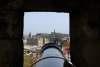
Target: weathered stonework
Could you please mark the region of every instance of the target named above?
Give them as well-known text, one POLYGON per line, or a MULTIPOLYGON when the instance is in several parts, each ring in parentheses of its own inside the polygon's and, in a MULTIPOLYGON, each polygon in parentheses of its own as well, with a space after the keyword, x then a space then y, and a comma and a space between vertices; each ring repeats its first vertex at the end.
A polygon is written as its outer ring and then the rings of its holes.
POLYGON ((17 12, 13 11, 0 11, 0 14, 2 14, 2 17, 0 17, 0 22, 1 20, 0 25, 0 32, 1 30, 0 35, 0 39, 5 39, 14 38, 17 39, 15 38, 19 39, 22 39, 23 35, 22 32, 23 34, 23 14, 24 13, 20 12, 15 11, 17 12))
POLYGON ((10 39, 12 40, 9 39, 7 40, 0 40, 0 67, 23 67, 22 63, 23 65, 23 44, 22 46, 23 42, 20 40, 14 40, 10 39), (20 61, 19 62, 19 60, 20 60, 20 61))
POLYGON ((87 0, 81 1, 77 0, 43 0, 45 1, 37 0, 2 0, 0 3, 0 67, 22 67, 23 65, 23 51, 22 53, 23 49, 22 43, 23 43, 22 39, 23 35, 23 20, 24 12, 35 11, 40 11, 44 12, 46 11, 51 12, 49 11, 58 12, 69 12, 70 14, 70 32, 71 48, 70 46, 71 52, 71 56, 73 64, 77 67, 100 67, 100 62, 99 64, 100 58, 100 52, 99 54, 100 46, 100 15, 99 17, 100 11, 99 13, 100 8, 100 4, 99 0, 98 2, 94 0, 87 0))
POLYGON ((97 24, 98 24, 98 16, 99 12, 93 11, 82 11, 78 13, 80 13, 80 14, 76 16, 77 15, 73 16, 74 15, 74 11, 72 14, 70 13, 71 20, 70 25, 71 26, 70 29, 70 33, 71 37, 70 35, 71 45, 71 53, 72 61, 76 66, 77 67, 98 67, 100 66, 99 62, 96 61, 99 60, 100 60, 100 59, 96 59, 99 58, 100 54, 99 53, 100 44, 99 46, 100 41, 99 36, 100 35, 99 32, 99 28, 98 26, 94 26, 94 27, 89 26, 88 22, 91 23, 93 24, 94 23, 97 24), (92 23, 92 20, 94 22, 92 23))
POLYGON ((21 7, 25 4, 23 4, 23 0, 3 0, 5 1, 2 0, 2 2, 0 2, 0 9, 3 10, 19 10, 23 8, 21 7))
POLYGON ((11 11, 7 10, 9 11, 2 11, 4 10, 0 11, 0 16, 1 14, 0 21, 0 67, 23 67, 23 39, 22 41, 23 33, 23 18, 24 14, 23 12, 15 11, 11 11))

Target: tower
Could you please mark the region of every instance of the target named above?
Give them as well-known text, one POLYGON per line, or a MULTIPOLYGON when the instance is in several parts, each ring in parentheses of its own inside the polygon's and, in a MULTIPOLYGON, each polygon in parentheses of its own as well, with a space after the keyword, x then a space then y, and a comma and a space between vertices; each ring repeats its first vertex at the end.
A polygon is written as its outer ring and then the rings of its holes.
POLYGON ((53 39, 55 43, 56 34, 55 33, 55 28, 54 30, 54 39, 53 39))
POLYGON ((32 37, 32 33, 30 31, 29 36, 31 39, 32 37))
POLYGON ((54 30, 54 35, 55 33, 55 28, 54 30))

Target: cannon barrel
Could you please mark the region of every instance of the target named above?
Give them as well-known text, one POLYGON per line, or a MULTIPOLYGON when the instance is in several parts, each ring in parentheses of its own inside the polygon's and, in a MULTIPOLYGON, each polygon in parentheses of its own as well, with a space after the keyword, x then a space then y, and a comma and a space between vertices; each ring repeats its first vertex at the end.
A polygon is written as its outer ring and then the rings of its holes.
MULTIPOLYGON (((49 44, 45 44, 41 49, 40 53, 41 55, 37 62, 34 64, 34 67, 64 67, 65 59, 65 57, 63 55, 62 48, 58 45, 54 43, 47 43, 49 44)), ((72 65, 71 67, 73 67, 72 65)), ((68 63, 68 62, 67 61, 67 63, 68 63)), ((69 67, 70 67, 70 66, 69 65, 69 67)))

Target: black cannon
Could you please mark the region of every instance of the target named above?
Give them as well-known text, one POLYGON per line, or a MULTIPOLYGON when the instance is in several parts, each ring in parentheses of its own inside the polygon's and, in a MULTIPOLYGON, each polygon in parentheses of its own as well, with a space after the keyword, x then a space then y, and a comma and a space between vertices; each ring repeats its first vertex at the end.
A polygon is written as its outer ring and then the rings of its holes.
POLYGON ((73 64, 69 63, 65 57, 64 56, 62 50, 62 48, 58 45, 54 43, 50 43, 46 44, 41 48, 40 55, 41 53, 40 58, 30 67, 75 67, 73 64))

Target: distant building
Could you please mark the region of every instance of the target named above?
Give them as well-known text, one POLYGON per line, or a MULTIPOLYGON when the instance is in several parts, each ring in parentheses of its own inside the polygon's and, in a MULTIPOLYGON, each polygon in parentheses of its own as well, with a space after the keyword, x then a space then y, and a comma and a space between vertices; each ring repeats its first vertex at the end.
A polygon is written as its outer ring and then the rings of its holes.
POLYGON ((67 37, 61 37, 62 42, 63 40, 67 40, 67 37))
POLYGON ((43 45, 49 43, 49 39, 45 38, 43 38, 43 45))
MULTIPOLYGON (((38 47, 42 46, 47 43, 49 43, 49 39, 38 36, 32 36, 32 33, 30 31, 29 36, 27 39, 23 39, 24 46, 25 44, 30 45, 38 45, 38 47)), ((39 35, 43 35, 43 33, 41 34, 36 34, 39 35)))
POLYGON ((65 35, 59 34, 61 33, 56 33, 54 28, 54 32, 51 32, 50 36, 51 35, 53 35, 48 38, 43 37, 40 35, 44 35, 48 33, 37 33, 36 35, 32 35, 32 33, 30 32, 28 37, 23 39, 23 44, 26 45, 38 45, 39 47, 44 45, 45 44, 50 43, 54 43, 55 40, 57 40, 57 43, 60 44, 61 44, 62 41, 69 40, 69 38, 65 35))
POLYGON ((29 36, 31 39, 32 37, 32 33, 30 31, 29 36))
POLYGON ((38 39, 30 38, 27 39, 27 44, 32 45, 38 45, 38 39))
POLYGON ((38 47, 43 46, 43 38, 38 38, 37 44, 38 42, 38 47))

